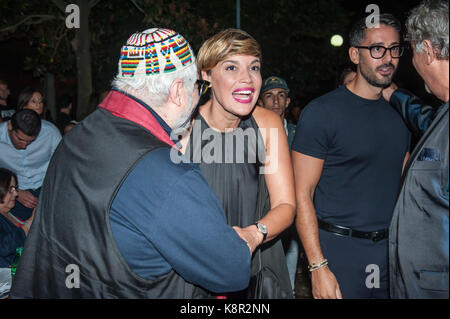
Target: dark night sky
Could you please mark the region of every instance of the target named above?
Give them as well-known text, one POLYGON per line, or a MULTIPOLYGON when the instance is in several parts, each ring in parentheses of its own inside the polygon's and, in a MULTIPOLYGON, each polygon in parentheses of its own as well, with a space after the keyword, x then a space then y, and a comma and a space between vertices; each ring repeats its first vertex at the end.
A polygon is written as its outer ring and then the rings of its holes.
MULTIPOLYGON (((39 85, 39 79, 33 78, 30 71, 23 71, 23 62, 27 51, 27 47, 23 42, 15 40, 0 42, 0 77, 5 77, 9 81, 12 94, 10 100, 14 101, 20 89, 27 85, 39 85)), ((378 5, 382 13, 387 12, 392 13, 401 21, 403 26, 410 9, 421 2, 418 0, 374 0, 365 1, 359 0, 335 0, 341 2, 344 8, 354 16, 355 20, 360 17, 369 15, 364 11, 368 4, 374 3, 378 5)), ((395 80, 430 103, 437 103, 437 101, 425 93, 423 82, 413 68, 411 62, 411 52, 407 51, 401 61, 398 73, 395 80)), ((351 26, 345 26, 345 31, 351 26)), ((252 0, 240 0, 243 2, 252 0)), ((264 39, 259 39, 260 43, 264 39)))

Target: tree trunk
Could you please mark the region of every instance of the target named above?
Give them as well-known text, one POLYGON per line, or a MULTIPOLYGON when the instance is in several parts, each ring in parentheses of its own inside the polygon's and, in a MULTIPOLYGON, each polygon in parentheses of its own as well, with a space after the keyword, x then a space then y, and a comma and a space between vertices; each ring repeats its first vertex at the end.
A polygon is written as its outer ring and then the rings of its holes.
POLYGON ((91 52, 90 53, 91 36, 89 26, 90 5, 88 0, 79 0, 75 2, 80 7, 80 28, 76 30, 75 42, 73 44, 76 57, 77 71, 77 102, 76 119, 79 121, 85 117, 92 111, 90 100, 93 92, 92 83, 91 52))
POLYGON ((54 122, 56 119, 57 111, 56 104, 55 83, 55 79, 54 74, 48 72, 45 76, 44 80, 44 84, 46 100, 46 107, 50 112, 51 117, 54 122))

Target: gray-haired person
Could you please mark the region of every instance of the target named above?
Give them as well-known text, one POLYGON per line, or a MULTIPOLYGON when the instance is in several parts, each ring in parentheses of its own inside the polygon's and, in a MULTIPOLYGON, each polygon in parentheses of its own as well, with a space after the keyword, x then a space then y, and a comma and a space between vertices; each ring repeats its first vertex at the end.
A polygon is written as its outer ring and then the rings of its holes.
POLYGON ((30 234, 26 242, 14 280, 9 298, 44 298, 81 299, 108 298, 145 299, 174 298, 178 299, 209 298, 215 293, 243 290, 249 285, 251 252, 255 245, 240 238, 235 228, 227 225, 225 211, 196 164, 185 162, 178 164, 172 161, 170 155, 179 134, 186 133, 204 87, 204 82, 197 80, 196 60, 191 47, 184 37, 175 31, 163 28, 151 28, 132 34, 121 50, 118 72, 112 84, 112 90, 93 113, 88 116, 67 134, 55 152, 48 169, 30 234), (67 271, 73 273, 69 281, 67 271))
POLYGON ((449 278, 449 115, 448 107, 449 93, 449 20, 448 1, 425 1, 412 10, 406 24, 408 33, 407 38, 411 43, 413 50, 413 64, 429 90, 445 104, 437 108, 422 104, 418 98, 403 90, 395 90, 396 86, 385 89, 384 96, 403 116, 411 130, 415 131, 421 138, 414 150, 406 167, 401 190, 395 209, 390 231, 390 289, 392 298, 448 298, 449 278))

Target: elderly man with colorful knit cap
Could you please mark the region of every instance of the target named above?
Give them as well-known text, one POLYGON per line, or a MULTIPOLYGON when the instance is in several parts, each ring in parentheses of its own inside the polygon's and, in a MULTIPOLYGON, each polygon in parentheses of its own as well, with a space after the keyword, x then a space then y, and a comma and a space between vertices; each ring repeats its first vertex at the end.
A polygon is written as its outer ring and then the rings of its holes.
POLYGON ((250 248, 227 223, 222 207, 196 165, 185 161, 179 164, 172 162, 170 154, 176 143, 174 136, 182 135, 189 126, 189 121, 203 88, 197 80, 196 61, 190 45, 180 34, 168 29, 149 29, 140 33, 133 34, 122 48, 118 73, 113 83, 113 88, 96 111, 76 126, 64 139, 50 163, 30 236, 27 241, 10 294, 11 298, 199 298, 210 297, 212 293, 241 290, 248 286, 250 272, 250 248))

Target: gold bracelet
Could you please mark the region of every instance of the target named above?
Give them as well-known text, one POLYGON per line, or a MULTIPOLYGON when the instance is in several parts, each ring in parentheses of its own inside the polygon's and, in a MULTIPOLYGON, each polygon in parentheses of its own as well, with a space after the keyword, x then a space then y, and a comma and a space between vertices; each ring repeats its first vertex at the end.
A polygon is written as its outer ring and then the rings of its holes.
POLYGON ((321 268, 327 265, 328 265, 328 261, 329 260, 325 259, 324 260, 317 264, 314 264, 314 263, 310 265, 308 265, 308 269, 311 273, 312 272, 321 268))

